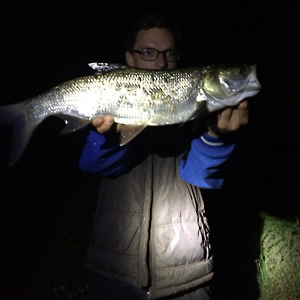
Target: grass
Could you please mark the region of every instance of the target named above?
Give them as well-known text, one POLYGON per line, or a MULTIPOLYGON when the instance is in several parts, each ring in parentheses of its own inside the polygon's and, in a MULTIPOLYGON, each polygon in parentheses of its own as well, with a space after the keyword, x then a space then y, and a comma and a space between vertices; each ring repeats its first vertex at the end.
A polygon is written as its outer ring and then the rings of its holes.
POLYGON ((299 219, 289 220, 276 217, 266 214, 262 214, 263 224, 263 228, 261 238, 261 248, 260 257, 258 261, 258 282, 259 280, 261 294, 259 300, 280 300, 284 299, 291 300, 295 300, 300 299, 300 226, 299 219))

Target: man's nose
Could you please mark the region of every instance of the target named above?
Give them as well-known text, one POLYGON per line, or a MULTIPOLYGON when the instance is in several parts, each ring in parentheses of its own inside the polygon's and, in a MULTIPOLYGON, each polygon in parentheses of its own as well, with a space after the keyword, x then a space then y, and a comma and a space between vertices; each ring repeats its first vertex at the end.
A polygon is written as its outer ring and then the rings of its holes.
POLYGON ((159 53, 159 54, 156 60, 156 64, 158 68, 167 68, 168 64, 166 59, 163 53, 159 53))

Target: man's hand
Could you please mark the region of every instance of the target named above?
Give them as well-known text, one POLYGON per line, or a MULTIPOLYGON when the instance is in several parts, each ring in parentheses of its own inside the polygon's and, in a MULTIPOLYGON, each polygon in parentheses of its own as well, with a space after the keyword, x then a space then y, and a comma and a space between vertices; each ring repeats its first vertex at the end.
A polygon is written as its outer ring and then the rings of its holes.
POLYGON ((109 131, 117 131, 117 126, 115 122, 114 124, 114 118, 111 116, 108 115, 103 117, 98 117, 94 119, 93 118, 92 125, 96 127, 97 131, 102 134, 103 134, 109 131))
POLYGON ((248 101, 244 99, 238 106, 225 108, 225 109, 212 115, 209 121, 207 133, 212 136, 219 137, 223 133, 234 131, 238 130, 241 126, 248 124, 249 120, 249 114, 248 101))

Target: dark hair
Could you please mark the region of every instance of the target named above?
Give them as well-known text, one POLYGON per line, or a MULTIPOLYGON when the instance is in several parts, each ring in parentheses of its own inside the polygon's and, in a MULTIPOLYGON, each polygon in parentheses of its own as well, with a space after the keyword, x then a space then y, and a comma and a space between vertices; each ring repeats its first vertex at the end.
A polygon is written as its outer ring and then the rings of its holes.
POLYGON ((133 26, 127 37, 126 46, 127 50, 132 49, 136 41, 137 33, 141 30, 147 30, 155 27, 159 28, 163 28, 169 30, 173 36, 175 40, 175 45, 177 49, 180 49, 180 45, 181 39, 179 29, 174 21, 169 15, 155 12, 150 12, 141 16, 138 20, 133 26))

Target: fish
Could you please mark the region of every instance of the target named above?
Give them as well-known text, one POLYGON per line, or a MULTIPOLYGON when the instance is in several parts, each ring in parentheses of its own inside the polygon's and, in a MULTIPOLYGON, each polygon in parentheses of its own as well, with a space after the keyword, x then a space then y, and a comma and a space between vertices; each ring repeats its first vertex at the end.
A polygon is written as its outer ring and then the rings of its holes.
POLYGON ((20 102, 0 107, 0 124, 7 126, 12 126, 12 137, 9 166, 11 166, 17 162, 22 155, 34 131, 43 120, 52 115, 64 119, 65 125, 60 134, 67 134, 78 130, 91 123, 94 118, 109 115, 113 116, 116 123, 120 123, 120 146, 127 144, 147 126, 160 126, 184 123, 225 107, 238 105, 245 98, 255 96, 259 91, 261 87, 256 75, 256 65, 223 66, 211 65, 206 66, 167 70, 157 70, 139 69, 116 64, 102 63, 91 63, 90 67, 97 71, 96 73, 73 79, 60 84, 41 94, 20 102))

